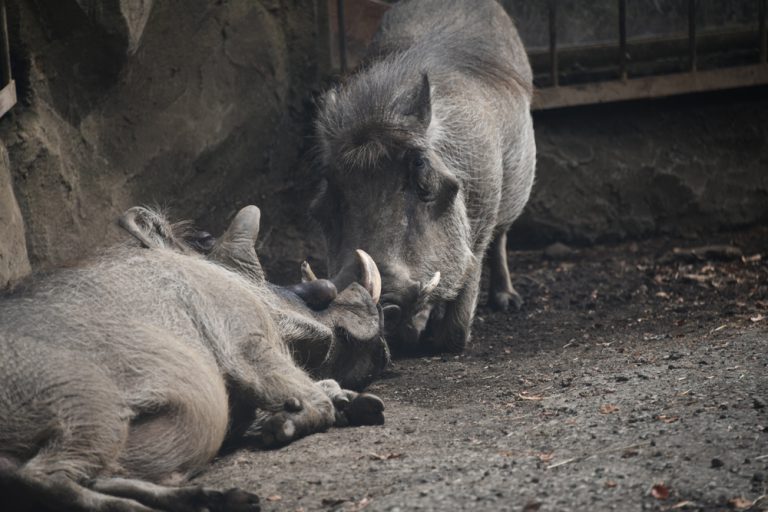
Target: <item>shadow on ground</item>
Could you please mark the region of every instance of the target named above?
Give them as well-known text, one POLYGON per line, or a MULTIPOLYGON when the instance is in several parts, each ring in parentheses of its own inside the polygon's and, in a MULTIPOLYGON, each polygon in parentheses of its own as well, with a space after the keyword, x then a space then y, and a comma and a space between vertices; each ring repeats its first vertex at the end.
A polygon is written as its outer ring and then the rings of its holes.
POLYGON ((663 239, 542 256, 541 252, 515 252, 510 257, 516 286, 528 301, 521 312, 499 313, 479 308, 471 347, 464 355, 396 361, 387 376, 370 389, 384 399, 387 406, 385 426, 335 430, 303 439, 285 448, 267 452, 240 450, 219 459, 198 481, 222 487, 239 486, 260 493, 265 510, 681 510, 766 509, 768 457, 768 226, 704 241, 663 239), (741 248, 743 254, 717 254, 701 257, 672 253, 672 248, 697 246, 724 242, 741 248))

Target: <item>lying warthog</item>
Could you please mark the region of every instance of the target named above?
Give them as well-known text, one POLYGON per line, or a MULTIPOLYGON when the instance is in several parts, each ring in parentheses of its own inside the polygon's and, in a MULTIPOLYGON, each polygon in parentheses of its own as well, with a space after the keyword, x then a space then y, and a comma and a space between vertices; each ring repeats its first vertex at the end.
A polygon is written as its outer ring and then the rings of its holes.
POLYGON ((145 247, 167 247, 186 252, 192 249, 238 272, 251 275, 269 291, 271 311, 284 343, 290 348, 296 362, 318 379, 335 379, 342 387, 361 390, 381 374, 390 361, 389 349, 380 332, 381 322, 376 305, 379 299, 381 283, 378 269, 372 259, 362 251, 355 251, 351 262, 331 280, 317 278, 307 262, 301 265, 302 283, 294 286, 282 287, 266 282, 259 262, 252 251, 238 261, 232 260, 233 249, 225 242, 218 242, 209 233, 202 231, 191 231, 184 233, 184 243, 180 243, 163 217, 143 208, 132 208, 121 219, 119 223, 145 247), (155 241, 149 240, 142 233, 147 230, 154 232, 155 241), (359 280, 362 287, 349 287, 350 283, 359 280), (137 222, 141 222, 143 229, 138 228, 137 222), (250 262, 245 267, 241 260, 250 262))
POLYGON ((293 292, 267 287, 254 248, 260 213, 256 207, 243 208, 206 257, 192 251, 180 233, 153 211, 130 209, 120 222, 144 247, 132 242, 111 248, 93 262, 50 275, 0 303, 0 486, 6 501, 10 490, 36 501, 31 506, 100 511, 195 510, 258 510, 258 497, 236 489, 224 492, 198 487, 165 487, 200 470, 217 452, 225 439, 248 430, 258 432, 266 445, 278 445, 334 425, 382 423, 383 404, 377 397, 345 390, 332 380, 315 382, 295 364, 282 336, 304 308, 310 328, 299 322, 292 335, 306 334, 320 324, 352 339, 355 319, 378 330, 379 316, 374 303, 377 291, 377 270, 365 253, 358 253, 358 261, 340 272, 335 285, 327 280, 307 283, 297 291, 308 297, 329 296, 322 312, 313 312, 294 294, 292 313, 275 313, 293 292), (344 314, 344 307, 355 307, 353 315, 344 314))
POLYGON ((404 0, 387 12, 363 66, 340 87, 324 95, 316 124, 324 182, 311 208, 324 230, 331 272, 344 266, 351 249, 364 248, 380 266, 383 282, 382 300, 388 341, 411 348, 419 339, 430 349, 459 351, 466 345, 478 295, 482 259, 490 244, 491 305, 505 309, 511 300, 518 308, 522 301, 510 282, 506 256, 506 232, 526 204, 534 178, 535 146, 530 107, 532 76, 526 53, 511 19, 494 0, 404 0))

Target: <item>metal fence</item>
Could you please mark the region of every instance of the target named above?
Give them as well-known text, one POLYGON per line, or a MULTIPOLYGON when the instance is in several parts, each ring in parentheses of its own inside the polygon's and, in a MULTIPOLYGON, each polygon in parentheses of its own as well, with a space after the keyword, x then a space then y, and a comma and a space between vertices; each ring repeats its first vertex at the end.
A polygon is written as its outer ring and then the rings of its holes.
MULTIPOLYGON (((678 0, 686 5, 687 33, 662 36, 628 38, 627 0, 615 0, 615 41, 559 46, 558 19, 564 3, 558 0, 530 4, 536 7, 546 7, 548 48, 529 48, 529 55, 534 72, 536 89, 533 109, 544 109, 726 89, 768 84, 766 17, 766 0, 755 0, 757 15, 750 26, 724 30, 700 30, 697 21, 700 0, 678 0)), ((332 61, 342 73, 357 62, 380 17, 390 3, 379 0, 326 0, 330 19, 332 61)), ((574 0, 569 4, 588 3, 574 0)), ((513 3, 501 0, 502 5, 513 3)))

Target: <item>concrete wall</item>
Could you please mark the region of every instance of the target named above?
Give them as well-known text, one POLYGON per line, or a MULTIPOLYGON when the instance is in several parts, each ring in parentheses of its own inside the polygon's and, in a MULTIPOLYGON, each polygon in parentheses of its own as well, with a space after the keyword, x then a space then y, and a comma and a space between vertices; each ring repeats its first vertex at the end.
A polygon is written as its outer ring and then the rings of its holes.
POLYGON ((656 234, 695 235, 768 221, 768 89, 758 88, 653 100, 538 112, 534 115, 538 152, 538 174, 532 198, 523 216, 514 227, 513 244, 531 246, 557 240, 581 243, 643 237, 656 234))

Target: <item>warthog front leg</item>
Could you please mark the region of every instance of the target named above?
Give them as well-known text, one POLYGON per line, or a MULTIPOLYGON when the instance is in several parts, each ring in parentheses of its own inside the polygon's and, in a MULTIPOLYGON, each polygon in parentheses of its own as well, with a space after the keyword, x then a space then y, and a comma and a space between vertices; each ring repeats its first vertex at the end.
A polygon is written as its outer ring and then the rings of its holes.
POLYGON ((503 227, 498 231, 491 244, 488 254, 490 273, 488 302, 491 307, 497 310, 506 311, 511 303, 518 311, 522 306, 523 300, 519 293, 515 290, 511 282, 507 260, 507 252, 506 248, 507 240, 507 228, 503 227))
POLYGON ((247 363, 238 376, 234 384, 239 390, 233 393, 249 398, 239 406, 241 412, 249 414, 251 419, 249 431, 260 436, 262 443, 268 447, 279 446, 313 433, 324 431, 335 424, 335 409, 331 400, 324 392, 304 371, 297 367, 288 354, 274 349, 267 352, 281 352, 261 356, 258 364, 247 363), (249 367, 261 369, 258 373, 250 371, 249 367))
POLYGON ((433 315, 427 327, 426 340, 426 347, 435 352, 461 352, 465 348, 470 336, 470 329, 478 299, 480 275, 482 266, 478 263, 473 265, 467 274, 464 287, 453 301, 447 302, 441 309, 443 315, 433 315))
POLYGON ((256 512, 260 510, 259 498, 254 494, 235 488, 224 491, 220 491, 199 486, 173 487, 166 487, 139 480, 121 478, 95 479, 90 486, 93 491, 106 495, 133 500, 151 508, 171 512, 185 512, 191 510, 205 510, 211 512, 256 512))

